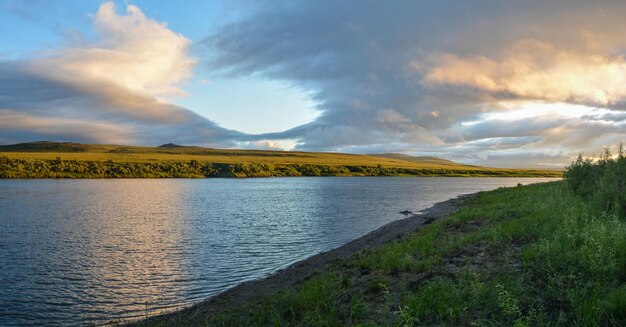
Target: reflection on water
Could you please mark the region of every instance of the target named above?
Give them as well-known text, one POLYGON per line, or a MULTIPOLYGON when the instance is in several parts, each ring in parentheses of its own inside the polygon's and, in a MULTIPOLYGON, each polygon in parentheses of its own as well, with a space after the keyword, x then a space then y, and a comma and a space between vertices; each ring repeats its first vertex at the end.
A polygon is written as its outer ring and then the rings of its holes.
POLYGON ((0 295, 1 306, 0 325, 19 321, 46 322, 51 318, 60 322, 68 317, 86 319, 108 319, 108 313, 123 311, 125 317, 140 317, 146 315, 146 307, 158 310, 174 306, 185 300, 184 292, 191 287, 185 254, 190 252, 189 243, 184 241, 189 213, 188 206, 172 205, 181 202, 181 194, 191 191, 185 183, 159 183, 155 181, 137 183, 127 181, 96 181, 73 182, 63 181, 2 181, 2 189, 0 238, 7 250, 0 255, 0 266, 4 267, 0 277, 0 284, 6 296, 0 295))
POLYGON ((78 325, 117 319, 142 317, 193 303, 246 280, 258 278, 307 256, 336 247, 402 216, 397 213, 402 210, 417 211, 459 194, 545 180, 540 179, 490 178, 275 178, 271 179, 137 180, 0 180, 0 325, 78 325))

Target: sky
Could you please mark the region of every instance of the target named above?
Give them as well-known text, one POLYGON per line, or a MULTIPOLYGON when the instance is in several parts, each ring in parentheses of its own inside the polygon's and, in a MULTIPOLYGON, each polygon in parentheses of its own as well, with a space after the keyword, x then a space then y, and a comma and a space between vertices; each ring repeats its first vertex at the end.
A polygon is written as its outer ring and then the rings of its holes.
POLYGON ((527 0, 497 1, 478 0, 386 1, 298 1, 276 0, 189 1, 0 0, 0 144, 45 140, 138 145, 181 144, 228 148, 378 153, 389 152, 442 157, 464 163, 503 167, 563 167, 580 153, 594 155, 626 139, 626 19, 626 4, 620 1, 527 0))

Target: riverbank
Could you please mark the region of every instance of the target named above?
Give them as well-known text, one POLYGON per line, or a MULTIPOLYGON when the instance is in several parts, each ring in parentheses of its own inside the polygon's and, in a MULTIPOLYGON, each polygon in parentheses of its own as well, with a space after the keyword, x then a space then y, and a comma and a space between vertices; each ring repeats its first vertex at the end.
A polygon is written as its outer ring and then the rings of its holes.
POLYGON ((548 183, 495 190, 444 202, 419 215, 393 223, 335 250, 323 253, 298 263, 265 279, 246 283, 188 309, 138 322, 137 326, 206 325, 211 326, 264 325, 463 325, 477 324, 506 325, 596 325, 619 326, 626 322, 626 223, 615 215, 605 214, 571 194, 561 182, 548 183))

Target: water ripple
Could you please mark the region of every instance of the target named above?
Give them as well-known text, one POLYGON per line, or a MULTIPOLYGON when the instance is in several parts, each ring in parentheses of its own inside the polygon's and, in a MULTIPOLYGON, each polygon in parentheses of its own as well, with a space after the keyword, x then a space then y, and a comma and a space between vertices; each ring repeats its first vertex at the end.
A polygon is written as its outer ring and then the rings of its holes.
MULTIPOLYGON (((397 213, 402 210, 418 211, 435 203, 460 194, 518 184, 518 178, 273 178, 248 180, 220 179, 196 180, 0 180, 0 268, 0 326, 40 325, 53 326, 76 326, 102 323, 111 320, 140 318, 189 305, 241 282, 265 276, 298 260, 343 244, 402 216, 397 213)), ((524 184, 543 179, 523 179, 524 184)))

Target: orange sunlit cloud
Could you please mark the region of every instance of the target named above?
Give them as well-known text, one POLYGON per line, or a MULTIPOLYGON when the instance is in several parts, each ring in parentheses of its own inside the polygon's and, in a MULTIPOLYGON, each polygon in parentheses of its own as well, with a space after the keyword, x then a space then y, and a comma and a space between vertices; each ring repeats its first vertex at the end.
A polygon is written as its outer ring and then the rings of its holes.
POLYGON ((429 70, 423 80, 425 84, 467 86, 495 93, 509 93, 515 97, 560 102, 589 103, 600 105, 610 105, 618 103, 626 97, 626 61, 623 55, 608 56, 600 54, 580 54, 557 49, 549 43, 532 40, 524 40, 516 43, 502 58, 489 58, 484 56, 462 57, 450 54, 439 55, 437 66, 429 70))

